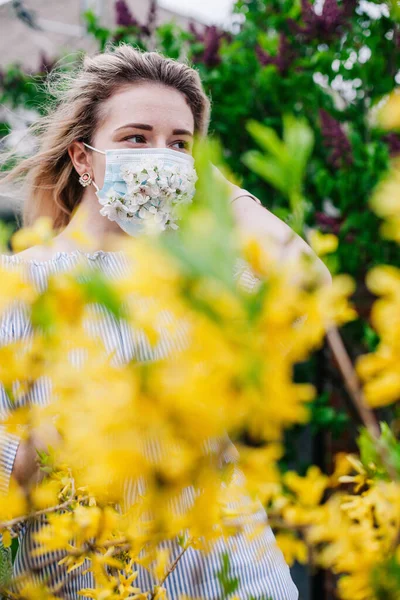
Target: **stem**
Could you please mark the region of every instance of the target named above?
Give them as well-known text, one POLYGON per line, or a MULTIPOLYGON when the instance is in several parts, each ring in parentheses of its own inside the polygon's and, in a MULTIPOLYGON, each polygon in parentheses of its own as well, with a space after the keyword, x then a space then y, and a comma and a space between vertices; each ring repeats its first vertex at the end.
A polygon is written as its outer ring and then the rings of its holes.
POLYGON ((376 443, 378 453, 390 476, 394 481, 398 481, 398 473, 391 462, 389 453, 386 447, 382 445, 380 438, 381 432, 379 424, 373 412, 369 407, 366 401, 361 385, 341 337, 336 327, 331 327, 327 332, 326 337, 342 374, 346 388, 361 419, 366 428, 376 443))
MULTIPOLYGON (((46 515, 62 509, 67 508, 75 501, 75 498, 72 498, 58 505, 48 508, 42 509, 24 516, 17 517, 12 519, 8 521, 0 522, 0 529, 10 528, 17 524, 21 523, 29 519, 42 515, 46 515)), ((89 499, 89 496, 85 497, 82 497, 81 500, 89 499)))
POLYGON ((349 393, 361 419, 367 429, 374 438, 378 439, 380 436, 380 429, 379 424, 373 412, 368 406, 363 393, 360 383, 353 366, 342 339, 336 327, 332 327, 327 332, 327 339, 338 365, 344 380, 346 388, 349 393))
MULTIPOLYGON (((169 568, 166 574, 160 583, 158 587, 163 586, 167 578, 175 569, 179 561, 188 548, 189 546, 188 544, 182 551, 175 560, 169 568)), ((156 592, 153 592, 151 596, 150 600, 154 600, 156 592)))

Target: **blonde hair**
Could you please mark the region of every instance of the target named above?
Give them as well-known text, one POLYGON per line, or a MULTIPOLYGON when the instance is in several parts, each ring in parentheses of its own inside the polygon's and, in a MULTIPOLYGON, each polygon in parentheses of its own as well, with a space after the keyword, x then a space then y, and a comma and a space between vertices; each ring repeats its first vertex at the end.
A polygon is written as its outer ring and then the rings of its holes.
POLYGON ((184 95, 194 117, 195 134, 202 136, 207 134, 210 116, 210 101, 203 89, 198 72, 187 64, 168 58, 157 52, 145 52, 126 44, 107 47, 104 53, 85 57, 81 66, 75 71, 56 75, 48 84, 55 103, 48 114, 40 118, 30 129, 39 140, 39 148, 35 155, 23 160, 7 173, 2 182, 23 180, 25 200, 22 210, 22 226, 29 226, 40 216, 51 216, 55 230, 67 225, 75 208, 82 199, 83 189, 78 180, 68 153, 68 148, 74 140, 80 140, 89 143, 101 120, 101 108, 103 103, 122 87, 135 82, 157 82, 176 89, 184 95))

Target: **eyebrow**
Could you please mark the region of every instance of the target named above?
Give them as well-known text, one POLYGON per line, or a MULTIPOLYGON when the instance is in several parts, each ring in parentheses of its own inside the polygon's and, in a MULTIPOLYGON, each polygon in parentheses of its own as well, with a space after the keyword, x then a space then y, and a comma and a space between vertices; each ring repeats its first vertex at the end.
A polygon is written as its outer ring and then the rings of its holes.
MULTIPOLYGON (((129 123, 115 130, 116 132, 127 128, 134 128, 149 131, 153 131, 153 127, 151 125, 140 123, 129 123)), ((193 138, 193 133, 188 130, 184 129, 174 129, 172 133, 174 135, 185 135, 192 136, 193 138)))

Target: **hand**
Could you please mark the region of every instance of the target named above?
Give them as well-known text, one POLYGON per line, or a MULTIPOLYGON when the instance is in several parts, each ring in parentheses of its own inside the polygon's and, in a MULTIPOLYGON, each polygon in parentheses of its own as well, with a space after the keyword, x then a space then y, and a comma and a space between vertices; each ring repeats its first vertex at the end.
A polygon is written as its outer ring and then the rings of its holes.
POLYGON ((48 452, 48 446, 56 447, 62 438, 54 425, 49 423, 43 423, 32 430, 29 440, 25 441, 21 441, 18 448, 13 469, 13 475, 17 481, 21 486, 25 486, 31 483, 39 483, 46 475, 44 471, 40 470, 38 455, 36 450, 48 452))
POLYGON ((51 423, 46 422, 39 425, 39 426, 32 430, 31 435, 31 443, 35 451, 37 467, 37 482, 42 481, 46 474, 44 471, 40 470, 39 461, 36 450, 43 452, 49 453, 49 447, 56 447, 62 439, 56 427, 51 423))

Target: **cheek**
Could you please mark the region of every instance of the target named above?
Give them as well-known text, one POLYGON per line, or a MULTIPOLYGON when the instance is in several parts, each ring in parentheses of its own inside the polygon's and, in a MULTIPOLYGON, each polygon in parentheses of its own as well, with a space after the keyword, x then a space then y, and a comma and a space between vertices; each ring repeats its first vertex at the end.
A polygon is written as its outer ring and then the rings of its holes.
POLYGON ((93 178, 95 182, 100 189, 103 185, 105 172, 106 156, 93 152, 93 156, 92 165, 94 177, 93 178))

